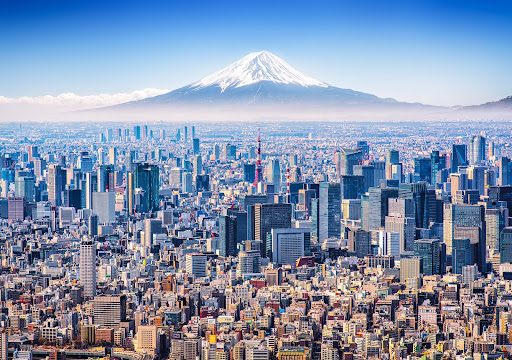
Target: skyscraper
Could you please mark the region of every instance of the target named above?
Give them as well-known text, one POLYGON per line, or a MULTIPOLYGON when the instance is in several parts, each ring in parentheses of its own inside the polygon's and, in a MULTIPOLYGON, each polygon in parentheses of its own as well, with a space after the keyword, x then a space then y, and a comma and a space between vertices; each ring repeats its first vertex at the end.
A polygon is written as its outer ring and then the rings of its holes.
POLYGON ((219 251, 219 255, 224 257, 236 255, 237 233, 237 219, 235 216, 221 215, 219 218, 219 234, 218 243, 217 247, 219 251))
POLYGON ((311 255, 310 246, 310 237, 311 235, 309 229, 297 228, 292 228, 288 229, 271 229, 272 253, 272 262, 281 265, 287 264, 290 265, 294 265, 297 259, 306 255, 311 255))
POLYGON ((423 272, 423 258, 419 257, 413 257, 409 258, 402 258, 400 261, 400 279, 401 283, 406 283, 408 279, 414 278, 421 279, 423 272))
POLYGON ((406 252, 414 250, 415 226, 414 218, 389 216, 385 216, 385 232, 397 233, 399 234, 400 242, 400 253, 406 252))
POLYGON ((192 275, 196 278, 206 277, 207 273, 207 259, 206 255, 201 254, 197 253, 187 253, 186 256, 186 270, 188 274, 192 275))
POLYGON ((148 210, 154 212, 158 210, 159 204, 159 168, 157 165, 153 165, 146 163, 139 163, 134 165, 134 187, 143 189, 146 195, 145 199, 148 210))
POLYGON ((478 164, 484 161, 485 159, 486 154, 485 149, 485 138, 482 136, 473 136, 470 138, 469 149, 469 162, 471 165, 476 164, 478 164))
POLYGON ((319 231, 318 240, 321 241, 332 237, 339 238, 341 235, 341 190, 340 184, 336 183, 320 183, 319 196, 319 211, 318 215, 319 225, 319 231))
POLYGON ((103 295, 94 297, 93 306, 93 313, 94 325, 98 325, 118 329, 122 322, 126 321, 126 312, 127 308, 126 303, 126 295, 103 295))
POLYGON ((505 227, 501 232, 499 249, 500 251, 500 263, 512 263, 512 227, 505 227))
POLYGON ((48 176, 48 200, 51 202, 53 206, 60 206, 62 203, 61 194, 64 188, 64 184, 66 183, 66 172, 62 170, 60 166, 55 164, 49 165, 48 176))
POLYGON ((442 154, 441 156, 439 152, 440 151, 434 150, 431 154, 431 171, 432 171, 431 175, 430 182, 434 187, 435 188, 437 184, 437 176, 438 172, 446 168, 446 155, 442 154))
POLYGON ((400 164, 399 163, 399 152, 396 150, 387 150, 386 153, 386 159, 385 157, 386 165, 386 179, 392 179, 392 165, 400 164))
POLYGON ((261 253, 263 258, 264 257, 272 258, 272 248, 271 243, 267 240, 271 233, 271 229, 290 228, 291 224, 292 208, 291 204, 254 204, 254 221, 255 227, 254 239, 262 243, 261 253))
POLYGON ((349 175, 343 175, 340 177, 341 195, 341 200, 348 199, 359 199, 363 193, 363 182, 364 178, 363 176, 349 175))
POLYGON ((451 168, 451 172, 454 173, 458 172, 458 168, 459 166, 463 166, 468 164, 467 157, 467 146, 464 144, 453 144, 452 147, 451 168))
POLYGON ((408 183, 399 185, 399 197, 401 198, 414 200, 414 210, 415 226, 418 228, 428 228, 432 222, 435 222, 436 216, 436 195, 434 189, 428 189, 427 182, 421 182, 417 183, 408 183))
POLYGON ((414 241, 414 252, 415 256, 423 259, 423 271, 424 275, 441 275, 445 273, 446 251, 445 244, 438 239, 422 239, 414 241))
POLYGON ((389 198, 394 198, 398 197, 399 192, 397 188, 369 188, 367 203, 368 208, 366 213, 364 208, 365 204, 364 203, 365 197, 362 198, 362 208, 363 206, 362 214, 367 216, 368 218, 363 217, 363 230, 378 230, 385 226, 385 219, 388 214, 389 198), (366 227, 366 222, 368 223, 367 228, 366 227))
POLYGON ((94 240, 83 240, 80 247, 80 282, 83 288, 83 293, 85 297, 93 298, 96 294, 96 246, 94 240))
POLYGON ((193 138, 193 153, 194 155, 198 155, 200 152, 200 140, 197 138, 193 138))
POLYGON ((340 151, 335 154, 336 158, 335 160, 337 163, 337 178, 343 175, 353 175, 353 166, 358 164, 362 161, 363 157, 363 149, 353 149, 341 148, 340 151))
POLYGON ((432 166, 431 159, 427 158, 415 158, 414 161, 414 180, 415 182, 420 181, 425 181, 431 183, 432 170, 432 166))
POLYGON ((354 230, 350 230, 348 233, 348 251, 353 254, 359 258, 362 258, 370 254, 371 254, 371 239, 370 232, 359 229, 354 230))
POLYGON ((462 268, 468 265, 472 265, 471 244, 470 239, 453 239, 452 244, 452 273, 457 274, 462 274, 462 268))
POLYGON ((259 250, 248 250, 246 251, 240 251, 238 255, 237 276, 241 278, 244 274, 251 273, 260 273, 261 261, 261 254, 259 250))

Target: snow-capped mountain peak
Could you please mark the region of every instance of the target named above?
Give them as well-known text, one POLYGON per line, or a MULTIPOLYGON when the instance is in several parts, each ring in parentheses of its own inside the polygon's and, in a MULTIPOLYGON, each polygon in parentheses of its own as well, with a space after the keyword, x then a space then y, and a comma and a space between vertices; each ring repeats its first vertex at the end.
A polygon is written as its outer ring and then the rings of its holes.
POLYGON ((322 87, 328 87, 328 85, 315 79, 303 74, 296 70, 283 60, 270 52, 264 51, 251 53, 225 68, 218 71, 189 86, 195 90, 211 86, 219 86, 222 92, 229 88, 236 88, 257 83, 263 81, 268 81, 274 83, 299 85, 305 87, 315 86, 322 87))

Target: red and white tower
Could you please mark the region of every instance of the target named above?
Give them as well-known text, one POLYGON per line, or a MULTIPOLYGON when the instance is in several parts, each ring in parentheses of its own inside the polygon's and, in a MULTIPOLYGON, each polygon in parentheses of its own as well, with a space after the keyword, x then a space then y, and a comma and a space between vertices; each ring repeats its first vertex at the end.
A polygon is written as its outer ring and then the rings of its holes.
POLYGON ((290 169, 291 168, 287 167, 287 203, 289 203, 291 202, 290 195, 290 169))
POLYGON ((258 129, 258 140, 257 159, 255 175, 255 179, 253 184, 254 186, 258 186, 258 182, 259 183, 263 181, 263 173, 261 163, 261 148, 260 133, 260 129, 258 129))

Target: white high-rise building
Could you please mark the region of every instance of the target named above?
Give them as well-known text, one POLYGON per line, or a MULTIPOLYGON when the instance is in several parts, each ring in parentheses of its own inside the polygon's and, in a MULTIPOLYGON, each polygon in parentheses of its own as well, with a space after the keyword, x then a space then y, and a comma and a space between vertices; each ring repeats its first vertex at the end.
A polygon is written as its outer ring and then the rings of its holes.
POLYGON ((206 255, 201 254, 197 253, 190 253, 186 255, 186 269, 187 273, 192 275, 196 278, 206 277, 207 273, 207 259, 206 255))
POLYGON ((80 282, 83 288, 83 293, 85 297, 94 297, 96 294, 96 249, 95 244, 93 240, 83 240, 81 244, 80 251, 80 282))
POLYGON ((0 360, 8 360, 8 333, 5 331, 1 331, 0 334, 0 360))
POLYGON ((287 264, 293 266, 298 258, 305 256, 305 247, 310 247, 310 233, 309 229, 293 228, 289 229, 271 229, 272 247, 272 262, 282 265, 287 264))

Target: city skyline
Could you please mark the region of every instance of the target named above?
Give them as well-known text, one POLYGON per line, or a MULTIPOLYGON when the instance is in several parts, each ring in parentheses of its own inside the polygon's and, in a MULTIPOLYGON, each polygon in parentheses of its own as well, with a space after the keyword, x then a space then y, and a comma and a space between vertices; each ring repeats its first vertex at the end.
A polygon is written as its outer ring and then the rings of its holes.
POLYGON ((385 98, 442 106, 475 105, 504 98, 512 93, 509 85, 512 76, 506 68, 512 51, 506 39, 512 26, 506 19, 512 8, 507 2, 456 2, 448 5, 442 2, 416 3, 396 2, 392 3, 368 2, 361 4, 326 2, 314 5, 284 1, 271 5, 265 2, 253 7, 228 1, 212 3, 174 3, 154 2, 150 7, 133 2, 103 4, 95 1, 74 3, 55 1, 43 4, 31 1, 5 4, 0 16, 2 33, 11 35, 2 41, 5 56, 0 61, 3 82, 0 86, 0 103, 7 104, 26 101, 45 103, 77 103, 91 101, 118 103, 156 95, 193 82, 254 51, 267 50, 285 59, 300 71, 331 85, 366 92, 385 98))

